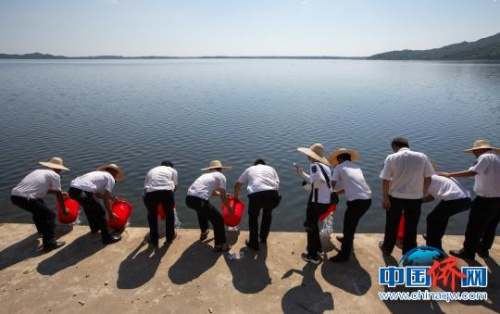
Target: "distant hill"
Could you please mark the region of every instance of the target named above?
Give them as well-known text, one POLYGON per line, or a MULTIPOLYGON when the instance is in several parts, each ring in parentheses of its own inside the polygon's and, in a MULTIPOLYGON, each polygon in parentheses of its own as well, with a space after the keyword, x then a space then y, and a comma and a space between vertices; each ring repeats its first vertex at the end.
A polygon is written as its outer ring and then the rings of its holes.
POLYGON ((210 56, 188 57, 164 56, 144 56, 128 57, 116 55, 93 56, 75 57, 58 56, 47 54, 38 53, 24 54, 0 54, 0 59, 101 59, 105 60, 112 59, 367 59, 363 57, 348 57, 326 56, 210 56))
POLYGON ((500 60, 500 32, 498 34, 472 42, 464 42, 450 45, 439 48, 427 50, 410 50, 394 51, 373 55, 367 59, 380 60, 500 60))

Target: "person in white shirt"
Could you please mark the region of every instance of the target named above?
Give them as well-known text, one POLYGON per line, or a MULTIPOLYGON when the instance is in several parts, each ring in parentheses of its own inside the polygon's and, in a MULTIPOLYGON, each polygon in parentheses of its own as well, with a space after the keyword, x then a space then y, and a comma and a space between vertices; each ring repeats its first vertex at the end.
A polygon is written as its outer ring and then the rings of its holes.
POLYGON ((430 184, 426 195, 423 200, 424 204, 433 200, 439 200, 439 202, 433 210, 427 215, 427 224, 426 245, 434 247, 442 250, 442 239, 445 233, 448 222, 451 216, 467 210, 471 207, 471 200, 468 192, 461 186, 459 182, 452 178, 448 178, 436 175, 432 175, 430 184))
POLYGON ((158 247, 159 238, 158 231, 158 220, 157 216, 158 212, 158 207, 161 203, 165 214, 166 226, 166 235, 167 243, 172 243, 176 236, 175 229, 174 205, 175 203, 174 194, 177 189, 178 183, 178 175, 172 162, 168 161, 163 161, 160 166, 153 168, 147 173, 144 185, 144 203, 148 211, 147 217, 150 230, 150 236, 149 243, 154 246, 158 247))
POLYGON ((109 232, 106 220, 106 210, 111 219, 116 219, 116 215, 112 212, 111 205, 111 193, 115 184, 115 180, 121 180, 124 176, 123 171, 115 164, 109 164, 99 167, 97 170, 78 177, 71 181, 69 191, 70 197, 76 200, 83 208, 86 216, 93 236, 98 235, 99 230, 101 233, 101 239, 103 244, 109 244, 117 242, 121 240, 121 236, 114 236, 109 232), (103 205, 97 200, 103 198, 103 205))
POLYGON ((472 148, 462 151, 465 153, 473 153, 478 160, 472 167, 467 170, 449 173, 447 172, 438 172, 440 176, 462 178, 475 176, 474 191, 477 197, 473 200, 465 235, 465 241, 461 250, 453 250, 449 253, 460 258, 471 259, 475 259, 475 252, 484 258, 489 258, 489 250, 492 246, 494 241, 496 229, 500 221, 500 148, 494 148, 485 140, 477 140, 472 148))
POLYGON ((63 192, 61 190, 60 175, 61 171, 68 171, 69 169, 63 165, 63 160, 58 157, 53 157, 47 162, 38 162, 47 169, 38 169, 33 171, 23 178, 23 180, 11 190, 11 202, 18 207, 31 213, 38 233, 42 235, 43 246, 43 250, 47 252, 60 247, 66 243, 62 241, 56 241, 55 236, 55 213, 48 207, 43 198, 47 193, 55 195, 65 214, 68 214, 67 210, 64 206, 63 192))
POLYGON ((259 232, 258 219, 262 208, 263 214, 260 231, 260 242, 265 243, 269 234, 272 221, 272 210, 277 207, 280 201, 281 197, 278 191, 280 180, 274 168, 267 165, 263 159, 257 159, 252 166, 246 169, 240 177, 234 187, 234 198, 239 199, 239 190, 244 183, 249 182, 247 187, 249 202, 249 207, 248 211, 249 217, 249 239, 245 242, 248 247, 255 250, 259 250, 259 232))
POLYGON ((230 214, 234 211, 227 201, 226 186, 226 177, 221 173, 232 168, 224 166, 219 160, 212 160, 209 167, 200 170, 206 172, 195 180, 188 190, 186 198, 186 205, 190 208, 196 211, 201 232, 200 241, 204 240, 208 237, 209 229, 209 221, 211 222, 214 230, 214 240, 215 244, 213 250, 215 252, 222 252, 229 251, 232 247, 226 241, 226 237, 223 217, 219 211, 209 202, 210 197, 215 196, 219 196, 222 202, 229 210, 230 214))
POLYGON ((404 228, 405 232, 405 236, 403 242, 403 254, 404 254, 417 246, 417 227, 421 212, 421 207, 423 196, 429 186, 431 176, 435 173, 427 156, 423 153, 411 151, 408 142, 405 138, 397 138, 392 141, 391 146, 394 153, 390 155, 385 159, 384 166, 380 175, 382 182, 383 197, 382 206, 386 211, 386 222, 384 240, 378 244, 383 253, 390 255, 396 243, 399 224, 403 210, 404 209, 405 224, 404 228))
POLYGON ((312 187, 309 197, 306 212, 306 220, 304 224, 307 234, 307 252, 301 255, 302 259, 313 264, 319 264, 319 255, 323 253, 319 234, 318 219, 323 214, 329 209, 331 200, 330 175, 331 173, 329 161, 323 155, 325 147, 320 143, 315 143, 309 148, 298 148, 299 151, 307 155, 310 163, 310 175, 306 174, 301 168, 297 167, 297 173, 310 183, 312 187))
POLYGON ((346 204, 347 208, 344 218, 343 233, 343 238, 338 238, 342 243, 340 252, 329 260, 333 262, 343 262, 349 260, 350 254, 352 250, 354 237, 355 232, 360 219, 370 207, 371 203, 372 194, 371 190, 366 182, 360 167, 354 163, 359 157, 358 151, 343 148, 331 153, 328 159, 330 163, 336 165, 333 172, 331 186, 334 190, 338 182, 343 187, 335 191, 338 195, 345 193, 347 200, 346 204))

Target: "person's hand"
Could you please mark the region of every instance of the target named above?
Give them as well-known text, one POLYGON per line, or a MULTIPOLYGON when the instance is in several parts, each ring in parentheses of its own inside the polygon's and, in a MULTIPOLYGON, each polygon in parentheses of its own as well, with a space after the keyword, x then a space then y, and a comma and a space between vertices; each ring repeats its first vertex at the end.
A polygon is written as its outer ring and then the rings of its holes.
POLYGON ((299 167, 296 167, 296 173, 300 175, 304 174, 303 173, 303 169, 299 167))
POLYGON ((64 199, 69 198, 69 194, 67 192, 63 191, 61 192, 63 197, 64 198, 66 198, 64 199))
POLYGON ((70 213, 68 209, 65 207, 63 207, 62 211, 64 215, 68 215, 70 213))
POLYGON ((114 220, 118 218, 118 217, 115 213, 111 212, 110 211, 109 216, 110 220, 114 220))
POLYGON ((382 202, 382 206, 386 211, 390 209, 391 205, 390 201, 388 197, 384 197, 382 202))
POLYGON ((238 194, 234 194, 233 197, 234 200, 239 200, 239 195, 238 194))
POLYGON ((451 175, 447 172, 437 172, 436 174, 440 176, 446 177, 449 178, 450 176, 451 175))

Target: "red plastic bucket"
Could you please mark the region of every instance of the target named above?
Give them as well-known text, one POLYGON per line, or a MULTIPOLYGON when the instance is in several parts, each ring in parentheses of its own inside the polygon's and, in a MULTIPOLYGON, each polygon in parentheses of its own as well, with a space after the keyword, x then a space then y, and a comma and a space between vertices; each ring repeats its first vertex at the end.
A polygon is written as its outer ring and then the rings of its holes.
POLYGON ((73 223, 77 220, 79 212, 79 203, 76 201, 68 197, 69 198, 65 198, 64 203, 65 206, 68 211, 68 214, 64 214, 59 202, 55 203, 58 210, 58 218, 61 223, 65 224, 69 224, 73 223))
POLYGON ((326 217, 328 217, 329 214, 334 212, 337 208, 337 204, 331 204, 328 210, 318 218, 319 221, 323 221, 326 217))
POLYGON ((124 229, 133 210, 131 204, 123 200, 116 200, 111 206, 112 212, 118 217, 114 220, 108 219, 107 223, 109 227, 116 230, 122 230, 124 229))
POLYGON ((397 237, 398 240, 403 240, 404 238, 404 231, 405 221, 404 212, 402 212, 402 213, 399 225, 397 237))
MULTIPOLYGON (((158 219, 165 220, 166 218, 166 216, 164 212, 162 203, 160 203, 157 210, 157 215, 158 219)), ((176 207, 176 203, 174 203, 174 210, 176 207)))
POLYGON ((245 205, 240 199, 236 200, 232 197, 228 195, 228 203, 234 210, 234 214, 230 215, 229 216, 229 211, 227 207, 223 204, 222 205, 223 217, 225 225, 229 226, 230 227, 235 227, 239 225, 240 224, 243 213, 244 213, 245 205))

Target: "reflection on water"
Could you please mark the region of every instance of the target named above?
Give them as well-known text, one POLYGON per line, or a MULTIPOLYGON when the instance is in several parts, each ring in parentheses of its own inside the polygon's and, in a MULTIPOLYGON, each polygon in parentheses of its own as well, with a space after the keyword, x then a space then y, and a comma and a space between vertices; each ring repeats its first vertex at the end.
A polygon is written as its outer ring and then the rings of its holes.
MULTIPOLYGON (((459 153, 462 149, 469 148, 476 139, 485 138, 500 147, 500 65, 491 63, 412 62, 348 60, 175 60, 73 61, 0 61, 0 96, 2 129, 0 163, 0 221, 30 221, 29 215, 9 203, 9 190, 42 160, 61 155, 71 169, 61 180, 66 189, 71 179, 106 163, 118 163, 125 171, 127 177, 116 185, 115 194, 129 200, 134 207, 131 225, 146 225, 146 211, 141 200, 144 177, 147 171, 165 159, 172 160, 179 173, 178 212, 185 227, 197 227, 196 216, 184 204, 185 191, 212 159, 220 159, 234 169, 227 173, 229 191, 243 170, 259 156, 276 168, 281 179, 282 203, 274 213, 273 230, 301 230, 307 196, 300 186, 301 179, 295 175, 293 162, 307 166, 307 159, 295 149, 321 141, 329 152, 341 147, 356 149, 362 154, 359 162, 374 193, 373 206, 360 223, 359 230, 366 232, 383 232, 385 216, 380 204, 381 187, 378 175, 393 137, 406 136, 415 150, 424 152, 439 165, 438 170, 461 170, 474 162, 473 156, 459 153)), ((448 231, 460 234, 464 232, 467 213, 462 213, 451 219, 448 231)), ((425 216, 433 204, 425 206, 419 229, 425 231, 425 216)), ((340 231, 343 211, 341 206, 334 228, 340 231)), ((462 179, 463 184, 472 189, 473 179, 462 179)))

